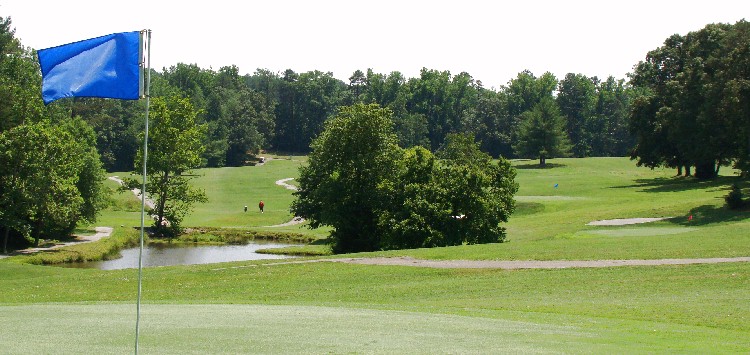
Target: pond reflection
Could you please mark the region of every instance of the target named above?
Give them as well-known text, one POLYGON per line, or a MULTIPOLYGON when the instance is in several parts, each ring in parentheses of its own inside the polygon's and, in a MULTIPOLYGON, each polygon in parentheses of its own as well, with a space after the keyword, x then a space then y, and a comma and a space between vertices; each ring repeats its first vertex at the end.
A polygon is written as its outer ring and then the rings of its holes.
MULTIPOLYGON (((299 244, 283 244, 260 241, 242 245, 157 245, 144 247, 142 263, 144 267, 203 264, 236 261, 291 258, 293 256, 255 253, 259 249, 280 248, 290 246, 295 246, 299 244)), ((139 247, 121 250, 121 258, 111 260, 92 262, 64 264, 59 266, 75 268, 94 268, 104 270, 138 268, 138 261, 139 247)))

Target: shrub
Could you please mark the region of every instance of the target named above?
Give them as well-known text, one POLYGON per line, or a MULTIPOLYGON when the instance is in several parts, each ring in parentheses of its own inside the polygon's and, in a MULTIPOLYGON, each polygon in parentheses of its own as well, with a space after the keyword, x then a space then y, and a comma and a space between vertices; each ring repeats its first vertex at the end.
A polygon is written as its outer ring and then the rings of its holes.
POLYGON ((737 184, 733 184, 731 190, 728 195, 725 196, 725 200, 727 205, 730 209, 739 209, 745 206, 746 202, 743 199, 743 195, 741 190, 737 184))

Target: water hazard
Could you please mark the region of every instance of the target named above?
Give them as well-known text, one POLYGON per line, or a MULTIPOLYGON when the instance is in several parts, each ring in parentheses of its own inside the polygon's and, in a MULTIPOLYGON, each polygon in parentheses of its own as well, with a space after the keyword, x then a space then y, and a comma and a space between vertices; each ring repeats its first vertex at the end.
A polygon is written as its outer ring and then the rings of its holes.
MULTIPOLYGON (((294 246, 299 244, 285 244, 265 242, 260 241, 242 245, 196 245, 185 245, 171 246, 157 245, 144 247, 143 256, 143 267, 203 264, 236 261, 291 258, 293 256, 255 253, 259 249, 264 249, 294 246)), ((76 268, 94 268, 104 270, 111 270, 133 268, 138 268, 138 261, 139 247, 121 250, 121 258, 110 260, 93 262, 65 264, 60 266, 76 268)))

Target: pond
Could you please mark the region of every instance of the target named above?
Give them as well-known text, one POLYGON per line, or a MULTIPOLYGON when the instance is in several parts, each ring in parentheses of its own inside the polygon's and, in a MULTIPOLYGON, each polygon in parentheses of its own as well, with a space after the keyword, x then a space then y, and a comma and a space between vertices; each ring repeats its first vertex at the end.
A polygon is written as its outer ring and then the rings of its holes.
MULTIPOLYGON (((142 263, 144 267, 203 264, 224 262, 269 259, 281 259, 289 258, 293 256, 255 253, 260 249, 278 248, 299 245, 297 244, 283 244, 270 242, 257 241, 242 245, 156 245, 144 247, 142 263)), ((92 262, 63 264, 59 266, 75 268, 94 268, 102 270, 111 270, 133 268, 138 268, 138 261, 139 247, 121 250, 121 258, 111 260, 92 262)))

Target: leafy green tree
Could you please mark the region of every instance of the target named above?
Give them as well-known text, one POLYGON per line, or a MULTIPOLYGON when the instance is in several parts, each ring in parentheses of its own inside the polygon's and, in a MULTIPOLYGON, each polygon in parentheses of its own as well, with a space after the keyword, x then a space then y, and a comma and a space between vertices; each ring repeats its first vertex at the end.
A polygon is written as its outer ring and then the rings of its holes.
POLYGON ((497 164, 493 164, 490 156, 480 151, 472 136, 465 134, 449 134, 444 145, 438 153, 439 161, 426 149, 417 147, 405 151, 392 177, 380 185, 382 190, 389 191, 387 208, 379 212, 379 224, 382 236, 382 249, 393 249, 428 247, 497 242, 505 240, 505 230, 500 224, 506 222, 514 209, 514 195, 519 187, 515 182, 515 171, 507 160, 501 158, 497 164))
POLYGON ((259 153, 262 149, 273 136, 274 121, 271 111, 262 95, 248 89, 239 89, 236 93, 235 99, 229 105, 229 115, 223 123, 224 127, 231 127, 227 135, 228 148, 226 154, 226 161, 228 166, 238 166, 242 165, 259 153))
POLYGON ((28 231, 36 246, 41 237, 64 237, 70 234, 80 220, 94 221, 97 213, 104 205, 102 184, 103 172, 96 153, 93 149, 93 131, 79 119, 61 124, 51 125, 43 123, 20 125, 0 134, 0 193, 0 199, 3 203, 2 223, 6 227, 5 238, 11 228, 19 232, 28 231))
POLYGON ((601 126, 591 130, 591 126, 601 122, 594 122, 598 117, 594 115, 595 111, 597 98, 596 91, 596 85, 598 81, 596 78, 589 78, 584 75, 569 73, 565 77, 559 84, 559 90, 556 101, 560 109, 560 113, 566 118, 566 131, 571 142, 573 155, 577 157, 585 157, 595 155, 601 155, 595 153, 593 149, 593 137, 601 134, 603 129, 601 126))
POLYGON ((501 92, 480 88, 478 92, 478 99, 476 105, 470 109, 463 126, 467 132, 472 132, 479 142, 482 150, 496 157, 502 156, 509 157, 513 155, 513 151, 511 145, 512 133, 515 129, 514 122, 508 111, 508 96, 501 92))
POLYGON ((695 166, 695 177, 702 179, 717 177, 719 167, 734 161, 740 168, 743 153, 750 144, 746 120, 736 113, 746 111, 747 97, 743 88, 748 76, 741 63, 747 62, 748 51, 742 45, 748 41, 747 23, 741 21, 734 25, 724 24, 710 24, 698 31, 669 37, 660 48, 650 51, 645 59, 636 66, 631 82, 637 94, 631 113, 631 127, 636 137, 636 146, 631 157, 637 158, 640 165, 655 166, 685 167, 689 176, 689 166, 695 166))
POLYGON ((391 112, 376 105, 355 104, 340 109, 339 113, 327 122, 325 129, 313 142, 307 165, 300 169, 299 190, 295 193, 296 199, 290 208, 294 214, 308 219, 312 228, 327 225, 333 228, 330 238, 334 252, 350 252, 376 250, 380 247, 377 212, 384 209, 385 196, 378 186, 392 174, 400 152, 392 127, 391 112))
POLYGON ((592 150, 596 156, 625 156, 629 154, 633 144, 633 139, 629 130, 629 110, 632 98, 632 91, 622 79, 618 80, 611 76, 597 86, 597 100, 595 112, 595 121, 600 124, 596 127, 591 128, 591 138, 592 150))
POLYGON ((518 135, 518 140, 514 147, 520 156, 529 158, 536 157, 540 160, 540 166, 545 167, 547 158, 561 157, 569 155, 570 149, 570 145, 565 130, 565 123, 554 100, 550 98, 544 98, 535 106, 533 110, 528 111, 521 115, 521 122, 518 135))
POLYGON ((441 146, 447 134, 463 131, 462 124, 471 107, 476 104, 477 86, 470 74, 464 72, 453 77, 449 71, 430 70, 423 68, 420 73, 420 78, 412 79, 408 82, 411 95, 407 106, 408 112, 424 115, 427 119, 428 136, 431 150, 435 150, 441 146))
POLYGON ((348 89, 345 83, 333 77, 332 72, 325 73, 318 71, 314 71, 298 74, 291 70, 284 71, 279 91, 279 103, 276 107, 275 141, 274 146, 278 149, 286 151, 303 152, 309 151, 312 139, 320 134, 323 129, 323 124, 330 116, 334 114, 339 106, 343 104, 347 96, 348 89))
POLYGON ((367 81, 365 74, 361 70, 357 69, 349 78, 349 87, 350 93, 354 102, 360 102, 360 96, 367 81))
MULTIPOLYGON (((147 195, 153 199, 156 208, 149 212, 155 216, 155 226, 159 234, 172 237, 180 231, 183 219, 195 203, 206 202, 205 191, 190 186, 189 181, 195 176, 191 174, 192 169, 199 167, 201 162, 201 155, 204 149, 203 142, 206 132, 206 125, 196 124, 197 113, 189 99, 177 97, 152 98, 150 111, 151 123, 149 130, 149 144, 147 167, 147 195)), ((139 188, 141 182, 137 179, 129 179, 126 185, 128 189, 139 188)), ((137 160, 142 162, 143 153, 142 149, 138 151, 137 160)), ((142 165, 136 164, 134 174, 138 174, 142 165)))

